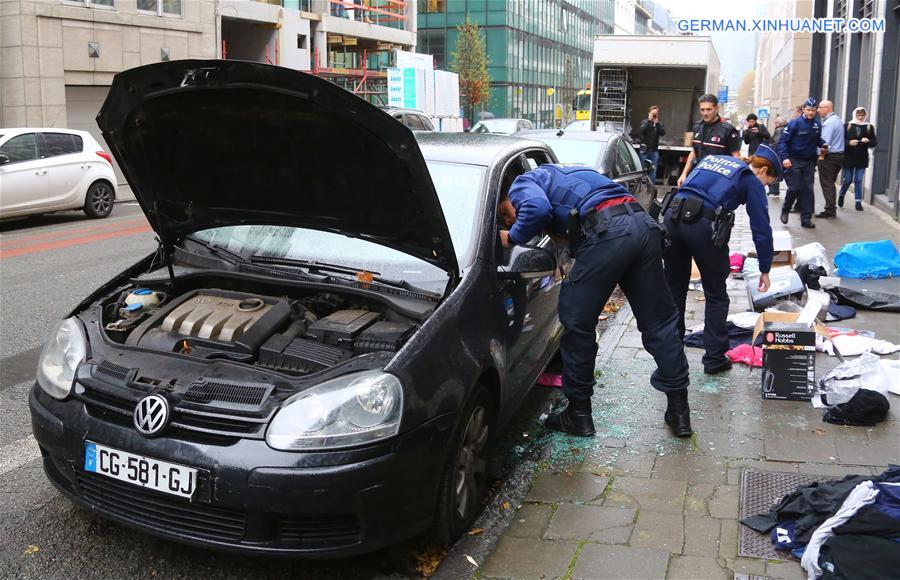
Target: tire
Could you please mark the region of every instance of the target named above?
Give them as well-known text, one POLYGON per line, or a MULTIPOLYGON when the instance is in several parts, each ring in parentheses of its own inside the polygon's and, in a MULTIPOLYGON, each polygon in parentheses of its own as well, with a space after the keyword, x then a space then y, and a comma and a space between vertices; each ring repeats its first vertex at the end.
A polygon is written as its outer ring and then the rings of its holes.
POLYGON ((114 200, 114 191, 111 185, 104 181, 96 181, 89 188, 86 195, 83 210, 88 217, 94 219, 105 218, 112 212, 114 200))
POLYGON ((464 408, 453 434, 451 451, 446 464, 439 492, 436 514, 429 539, 438 544, 449 545, 468 529, 481 509, 487 486, 487 450, 494 426, 494 416, 492 400, 486 388, 480 384, 476 384, 464 408))

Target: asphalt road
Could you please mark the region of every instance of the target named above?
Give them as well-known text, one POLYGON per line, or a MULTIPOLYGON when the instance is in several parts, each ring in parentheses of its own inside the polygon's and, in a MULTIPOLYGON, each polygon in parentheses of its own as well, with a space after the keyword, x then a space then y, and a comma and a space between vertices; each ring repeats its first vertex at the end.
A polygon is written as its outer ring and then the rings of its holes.
MULTIPOLYGON (((31 431, 27 402, 42 344, 54 325, 97 286, 156 249, 155 238, 136 203, 117 204, 112 216, 104 220, 87 220, 81 212, 68 212, 35 218, 0 222, 0 434, 0 578, 121 578, 132 577, 193 578, 262 578, 291 576, 321 579, 336 578, 407 578, 416 576, 416 556, 435 548, 411 542, 367 556, 336 561, 302 561, 236 557, 156 539, 95 517, 65 500, 46 479, 31 431)), ((532 473, 520 460, 506 461, 510 449, 522 443, 522 431, 536 428, 535 418, 545 409, 548 392, 535 392, 494 452, 497 463, 507 462, 504 472, 510 476, 489 501, 488 505, 516 495, 515 488, 526 489, 532 473)))
POLYGON ((70 212, 0 223, 0 431, 0 578, 123 578, 127 577, 200 578, 261 578, 292 575, 296 577, 337 578, 409 577, 415 573, 414 545, 406 545, 365 557, 330 562, 278 560, 234 557, 151 538, 86 513, 59 495, 44 476, 36 443, 32 437, 27 402, 42 344, 56 323, 97 286, 155 249, 154 236, 136 203, 117 204, 112 216, 104 220, 88 220, 81 212, 70 212))

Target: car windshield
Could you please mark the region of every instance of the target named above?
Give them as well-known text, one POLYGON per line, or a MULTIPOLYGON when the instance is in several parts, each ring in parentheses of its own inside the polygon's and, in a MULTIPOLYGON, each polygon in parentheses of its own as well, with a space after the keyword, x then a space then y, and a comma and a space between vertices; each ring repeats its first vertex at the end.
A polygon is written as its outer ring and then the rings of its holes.
POLYGON ((566 164, 581 164, 596 168, 599 164, 601 157, 607 146, 607 142, 591 141, 585 141, 573 139, 561 139, 555 138, 551 141, 546 142, 553 150, 560 162, 566 164))
MULTIPOLYGON (((403 252, 364 240, 345 236, 337 233, 285 226, 257 225, 242 225, 208 229, 192 236, 247 258, 254 256, 321 262, 353 267, 377 273, 382 277, 406 281, 415 286, 435 292, 443 292, 447 281, 446 273, 437 267, 403 252)), ((474 258, 478 223, 482 207, 486 167, 479 166, 431 161, 427 164, 447 222, 460 268, 467 268, 474 258)))
POLYGON ((472 132, 477 133, 493 133, 512 134, 516 132, 518 123, 516 119, 494 119, 490 120, 482 120, 473 127, 472 132))
POLYGON ((590 106, 591 94, 587 93, 585 94, 580 94, 576 96, 574 106, 574 110, 589 110, 590 106))

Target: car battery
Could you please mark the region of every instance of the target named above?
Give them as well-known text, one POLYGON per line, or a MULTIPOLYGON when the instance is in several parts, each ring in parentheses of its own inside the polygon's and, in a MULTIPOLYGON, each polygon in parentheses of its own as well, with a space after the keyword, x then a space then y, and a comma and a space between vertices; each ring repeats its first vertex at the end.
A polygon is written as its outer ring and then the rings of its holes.
POLYGON ((364 310, 340 310, 310 324, 307 331, 307 336, 325 344, 347 348, 351 348, 358 334, 381 318, 381 314, 364 310))
POLYGON ((761 312, 782 300, 801 297, 806 292, 806 288, 802 280, 793 268, 785 267, 772 269, 770 273, 770 289, 765 292, 760 292, 758 288, 759 280, 758 276, 749 277, 746 281, 746 288, 750 302, 754 311, 761 312))
POLYGON ((815 385, 816 330, 804 323, 766 323, 762 333, 763 364, 761 392, 764 399, 787 400, 800 400, 807 401, 811 399, 815 385))

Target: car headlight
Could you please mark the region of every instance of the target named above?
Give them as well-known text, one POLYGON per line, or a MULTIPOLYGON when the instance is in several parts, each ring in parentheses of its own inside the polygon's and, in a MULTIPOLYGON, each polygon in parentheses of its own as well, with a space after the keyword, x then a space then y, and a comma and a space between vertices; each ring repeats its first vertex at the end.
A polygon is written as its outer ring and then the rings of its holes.
POLYGON ((42 349, 37 370, 37 380, 42 389, 51 397, 62 400, 70 394, 78 365, 86 359, 86 339, 81 324, 74 318, 64 319, 59 323, 42 349))
POLYGON ((394 376, 379 370, 350 374, 330 380, 289 398, 277 413, 269 426, 266 437, 268 445, 278 450, 295 451, 332 449, 373 442, 395 436, 399 430, 403 400, 401 382, 394 376))

